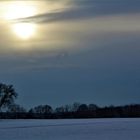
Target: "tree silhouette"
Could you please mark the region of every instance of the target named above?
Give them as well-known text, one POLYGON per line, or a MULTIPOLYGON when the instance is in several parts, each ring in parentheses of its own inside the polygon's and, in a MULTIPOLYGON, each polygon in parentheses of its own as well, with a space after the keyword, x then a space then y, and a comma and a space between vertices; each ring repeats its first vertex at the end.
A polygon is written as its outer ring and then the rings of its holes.
POLYGON ((17 97, 17 92, 16 94, 14 87, 13 89, 13 85, 8 85, 1 83, 0 84, 0 110, 3 106, 4 109, 4 107, 8 107, 14 103, 14 99, 17 97))
POLYGON ((17 104, 13 104, 9 106, 7 112, 14 113, 26 113, 26 109, 23 107, 17 104))
POLYGON ((32 113, 45 114, 53 113, 52 112, 53 110, 51 106, 47 105, 40 105, 36 107, 35 107, 29 111, 32 113))
POLYGON ((80 112, 87 112, 88 110, 88 106, 85 104, 81 104, 78 109, 77 111, 80 112))

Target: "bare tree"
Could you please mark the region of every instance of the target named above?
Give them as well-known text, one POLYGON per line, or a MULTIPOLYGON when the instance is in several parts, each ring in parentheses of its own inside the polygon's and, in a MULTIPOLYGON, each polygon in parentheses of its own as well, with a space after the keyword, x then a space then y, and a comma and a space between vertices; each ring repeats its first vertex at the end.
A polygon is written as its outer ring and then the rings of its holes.
POLYGON ((0 111, 1 109, 1 108, 8 107, 12 104, 14 103, 14 100, 17 96, 17 92, 16 94, 14 87, 13 89, 13 85, 8 85, 1 83, 0 84, 0 111))
POLYGON ((40 106, 35 107, 28 112, 34 113, 43 114, 48 114, 53 112, 53 110, 51 106, 47 105, 38 105, 40 106))
POLYGON ((15 113, 26 113, 26 109, 23 107, 17 104, 12 104, 14 105, 10 105, 8 108, 8 111, 6 112, 15 113))

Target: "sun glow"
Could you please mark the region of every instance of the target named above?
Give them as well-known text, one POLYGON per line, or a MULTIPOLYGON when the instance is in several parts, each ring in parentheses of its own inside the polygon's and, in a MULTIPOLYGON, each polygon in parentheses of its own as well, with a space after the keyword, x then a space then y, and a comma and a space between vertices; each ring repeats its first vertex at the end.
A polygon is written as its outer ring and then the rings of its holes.
POLYGON ((32 23, 15 23, 17 24, 13 24, 12 28, 14 32, 19 38, 24 39, 28 39, 32 37, 35 33, 36 29, 36 24, 32 23))
POLYGON ((24 18, 35 15, 37 12, 37 8, 34 6, 30 4, 26 4, 26 2, 20 1, 19 2, 17 1, 15 2, 10 3, 5 6, 4 18, 7 20, 11 20, 20 18, 24 18))
POLYGON ((37 5, 31 1, 26 2, 24 1, 14 1, 8 2, 10 1, 6 2, 5 2, 4 6, 1 8, 3 8, 2 13, 3 13, 2 16, 3 14, 3 19, 5 19, 11 28, 11 29, 15 35, 19 38, 23 40, 25 40, 29 39, 35 35, 36 29, 36 24, 34 23, 29 23, 21 22, 19 21, 18 23, 18 19, 20 19, 30 17, 36 15, 38 11, 37 5))
MULTIPOLYGON (((2 22, 5 26, 9 27, 6 29, 10 29, 9 35, 12 39, 16 39, 18 38, 22 40, 25 40, 33 38, 34 36, 38 38, 43 37, 44 30, 42 31, 40 27, 42 26, 42 25, 34 21, 32 21, 32 18, 41 14, 48 13, 52 13, 54 10, 63 9, 64 5, 63 3, 56 2, 49 0, 0 0, 0 22, 2 22), (37 32, 40 32, 40 34, 38 33, 37 35, 37 32), (11 36, 12 35, 14 36, 11 36)), ((30 42, 30 40, 27 41, 30 42)))

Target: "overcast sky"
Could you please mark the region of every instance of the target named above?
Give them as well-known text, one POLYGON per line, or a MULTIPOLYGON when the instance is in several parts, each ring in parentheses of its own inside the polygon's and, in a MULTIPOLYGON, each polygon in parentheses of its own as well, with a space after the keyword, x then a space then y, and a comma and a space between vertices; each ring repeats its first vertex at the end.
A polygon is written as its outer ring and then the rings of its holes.
MULTIPOLYGON (((100 105, 116 105, 134 103, 140 103, 140 17, 140 0, 42 0, 25 2, 28 5, 36 6, 38 10, 34 15, 30 15, 25 17, 18 17, 9 21, 3 19, 4 12, 7 11, 7 5, 12 4, 8 0, 5 4, 4 0, 0 2, 0 8, 5 6, 5 8, 0 15, 0 82, 8 84, 13 84, 19 95, 17 102, 18 103, 26 107, 36 106, 42 104, 49 104, 53 106, 57 106, 65 104, 69 104, 74 102, 87 103, 94 103, 100 105), (12 24, 18 23, 33 23, 37 26, 36 35, 29 39, 23 40, 11 32, 12 24)), ((14 4, 18 1, 12 1, 14 4)))

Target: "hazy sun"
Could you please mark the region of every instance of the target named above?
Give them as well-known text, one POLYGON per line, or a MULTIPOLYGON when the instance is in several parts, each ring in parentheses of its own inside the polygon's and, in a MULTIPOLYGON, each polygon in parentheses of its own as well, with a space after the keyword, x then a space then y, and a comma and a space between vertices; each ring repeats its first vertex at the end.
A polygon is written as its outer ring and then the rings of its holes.
POLYGON ((21 21, 17 19, 20 19, 30 17, 36 15, 38 11, 37 5, 35 4, 33 3, 35 2, 29 1, 26 2, 22 0, 18 1, 5 1, 5 2, 2 8, 3 8, 2 12, 3 18, 4 19, 7 21, 8 21, 9 25, 11 28, 11 29, 16 36, 21 39, 28 39, 34 36, 36 31, 36 25, 35 23, 31 23, 19 22, 21 21))
POLYGON ((32 37, 35 33, 36 29, 36 24, 32 23, 15 23, 17 24, 13 24, 12 28, 14 32, 19 38, 24 39, 28 39, 32 37))

